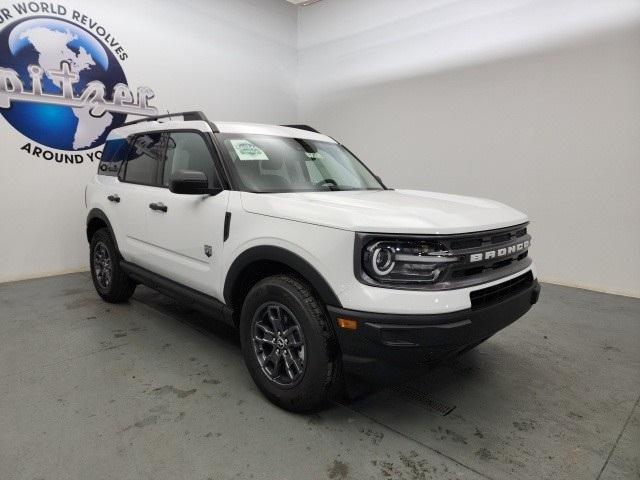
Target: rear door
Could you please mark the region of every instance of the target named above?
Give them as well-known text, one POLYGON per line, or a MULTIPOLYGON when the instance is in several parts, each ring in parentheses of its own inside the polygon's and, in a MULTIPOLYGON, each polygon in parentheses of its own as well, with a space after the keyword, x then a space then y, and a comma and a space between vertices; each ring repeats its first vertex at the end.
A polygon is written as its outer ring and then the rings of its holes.
POLYGON ((223 235, 229 192, 226 190, 214 196, 175 194, 169 191, 170 180, 173 173, 179 170, 192 170, 204 172, 208 179, 210 187, 222 185, 218 169, 220 164, 217 154, 209 138, 200 132, 183 130, 167 132, 167 151, 160 178, 161 188, 154 190, 149 202, 163 205, 163 210, 147 210, 149 261, 150 269, 177 282, 222 300, 220 280, 220 270, 222 263, 223 235))

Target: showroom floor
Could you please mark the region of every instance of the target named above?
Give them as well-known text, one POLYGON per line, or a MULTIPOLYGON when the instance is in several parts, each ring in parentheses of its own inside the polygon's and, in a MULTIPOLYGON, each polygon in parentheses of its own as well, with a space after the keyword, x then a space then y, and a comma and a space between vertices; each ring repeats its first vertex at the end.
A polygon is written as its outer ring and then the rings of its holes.
POLYGON ((129 305, 104 304, 95 294, 88 273, 62 276, 0 285, 0 477, 4 479, 261 479, 356 479, 505 478, 638 479, 640 475, 640 300, 544 284, 541 302, 522 319, 464 357, 407 386, 381 392, 348 405, 336 405, 318 415, 302 416, 289 414, 271 405, 257 392, 243 364, 237 340, 230 331, 146 288, 139 288, 129 305))

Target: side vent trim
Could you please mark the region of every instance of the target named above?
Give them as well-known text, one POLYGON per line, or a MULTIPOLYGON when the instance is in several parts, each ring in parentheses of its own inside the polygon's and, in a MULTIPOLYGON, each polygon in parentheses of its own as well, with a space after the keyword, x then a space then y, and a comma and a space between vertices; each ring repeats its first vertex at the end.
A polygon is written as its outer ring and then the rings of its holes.
POLYGON ((223 241, 227 241, 229 237, 230 231, 231 216, 231 212, 226 212, 225 217, 224 226, 223 241))

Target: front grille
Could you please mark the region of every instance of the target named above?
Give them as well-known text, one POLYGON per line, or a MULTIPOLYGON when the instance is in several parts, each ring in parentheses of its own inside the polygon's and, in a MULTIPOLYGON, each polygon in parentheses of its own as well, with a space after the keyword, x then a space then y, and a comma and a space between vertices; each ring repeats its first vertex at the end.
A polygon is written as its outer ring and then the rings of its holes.
POLYGON ((510 267, 515 270, 521 263, 523 269, 526 265, 521 261, 528 257, 528 250, 517 251, 476 262, 467 261, 472 253, 482 253, 488 250, 498 250, 522 241, 530 241, 526 226, 517 226, 508 229, 471 234, 460 238, 452 237, 449 241, 449 247, 452 255, 461 257, 465 260, 452 265, 448 274, 448 279, 454 282, 487 274, 510 267))
POLYGON ((512 296, 529 288, 533 283, 533 273, 530 271, 525 274, 494 286, 474 291, 470 295, 472 310, 477 309, 498 303, 512 296))

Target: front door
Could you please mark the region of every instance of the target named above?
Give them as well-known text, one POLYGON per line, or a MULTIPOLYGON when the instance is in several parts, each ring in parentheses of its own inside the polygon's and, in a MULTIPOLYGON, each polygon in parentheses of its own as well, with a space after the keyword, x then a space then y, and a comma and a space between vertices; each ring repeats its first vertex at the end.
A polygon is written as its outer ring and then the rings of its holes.
POLYGON ((204 172, 207 176, 211 187, 221 184, 216 167, 216 156, 209 139, 199 132, 193 131, 176 131, 168 133, 166 156, 160 181, 162 188, 157 189, 150 201, 158 207, 147 210, 147 243, 149 251, 149 268, 156 273, 219 299, 222 300, 222 287, 220 283, 220 271, 222 263, 223 237, 225 217, 230 191, 224 191, 214 196, 174 194, 169 189, 171 175, 178 170, 192 170, 204 172))

